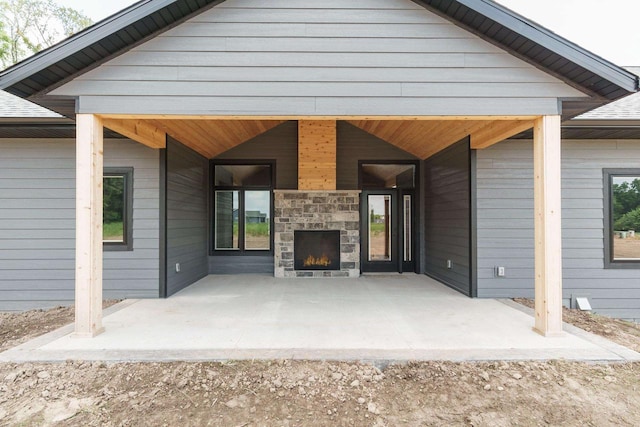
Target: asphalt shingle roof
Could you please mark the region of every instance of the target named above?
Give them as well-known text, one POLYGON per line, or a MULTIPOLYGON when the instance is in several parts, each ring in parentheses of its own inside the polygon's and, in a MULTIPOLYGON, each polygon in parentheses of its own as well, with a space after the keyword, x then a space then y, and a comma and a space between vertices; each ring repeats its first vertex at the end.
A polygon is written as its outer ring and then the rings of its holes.
POLYGON ((0 90, 0 118, 62 118, 62 116, 54 112, 21 98, 0 90))
MULTIPOLYGON (((640 92, 638 92, 616 101, 576 117, 576 120, 640 120, 640 92)), ((640 75, 640 67, 627 67, 627 69, 637 75, 640 75)))

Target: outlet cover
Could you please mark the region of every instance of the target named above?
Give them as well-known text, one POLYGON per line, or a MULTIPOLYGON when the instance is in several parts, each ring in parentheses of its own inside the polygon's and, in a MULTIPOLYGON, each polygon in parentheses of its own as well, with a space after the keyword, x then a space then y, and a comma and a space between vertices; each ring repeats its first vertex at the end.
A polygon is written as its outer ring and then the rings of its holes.
POLYGON ((180 263, 176 263, 175 266, 175 270, 178 274, 181 270, 181 268, 180 263))

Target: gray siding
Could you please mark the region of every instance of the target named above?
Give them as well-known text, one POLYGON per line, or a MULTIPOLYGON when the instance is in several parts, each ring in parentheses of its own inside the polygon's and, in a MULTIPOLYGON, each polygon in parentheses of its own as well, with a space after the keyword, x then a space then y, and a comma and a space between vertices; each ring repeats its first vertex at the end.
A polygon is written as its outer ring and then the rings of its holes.
MULTIPOLYGON (((640 320, 640 269, 604 269, 604 235, 603 168, 640 168, 640 141, 618 140, 563 141, 562 160, 563 296, 567 305, 572 295, 589 294, 595 312, 622 318, 640 320)), ((533 297, 534 291, 533 153, 531 141, 505 141, 485 150, 478 151, 477 172, 478 216, 478 294, 482 297, 533 297), (496 278, 494 272, 494 266, 506 266, 506 278, 496 278)))
POLYGON ((215 158, 215 160, 243 159, 246 160, 276 160, 276 189, 297 189, 298 169, 297 171, 298 121, 288 121, 238 146, 227 151, 215 158))
POLYGON ((471 294, 470 256, 471 220, 470 155, 469 140, 465 139, 424 161, 425 185, 424 191, 425 197, 425 273, 445 283, 467 295, 471 294), (452 260, 452 269, 447 268, 447 260, 452 260))
POLYGON ((167 161, 166 232, 167 240, 166 244, 167 256, 167 296, 172 295, 208 275, 208 177, 209 163, 207 159, 169 137, 166 150, 167 161), (180 272, 176 272, 176 263, 180 263, 180 272))
POLYGON ((337 190, 349 190, 358 189, 359 160, 382 160, 386 161, 397 160, 418 160, 416 157, 346 122, 338 122, 337 127, 337 190))
POLYGON ((283 0, 264 2, 252 0, 228 0, 64 85, 51 94, 78 96, 80 112, 110 113, 131 113, 275 115, 518 115, 558 113, 558 97, 585 97, 582 93, 409 0, 356 0, 339 2, 318 0, 283 0))
MULTIPOLYGON (((12 140, 0 140, 0 310, 21 310, 73 304, 74 296, 75 235, 75 142, 71 140, 22 139, 12 140)), ((104 298, 145 298, 158 296, 159 260, 159 179, 158 152, 128 140, 105 140, 105 167, 134 167, 133 251, 104 252, 104 298)))

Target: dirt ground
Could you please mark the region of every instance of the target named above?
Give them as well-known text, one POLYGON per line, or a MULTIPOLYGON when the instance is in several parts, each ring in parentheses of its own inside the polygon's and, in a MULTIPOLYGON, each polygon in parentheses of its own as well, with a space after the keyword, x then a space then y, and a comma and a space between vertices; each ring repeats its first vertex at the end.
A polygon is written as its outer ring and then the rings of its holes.
POLYGON ((614 239, 614 254, 615 258, 621 258, 636 259, 640 258, 640 236, 631 238, 621 239, 618 238, 614 239))
MULTIPOLYGON (((561 425, 565 426, 640 426, 640 363, 612 364, 590 364, 555 361, 547 362, 498 362, 472 363, 426 362, 395 365, 357 363, 284 361, 208 363, 89 363, 77 361, 55 364, 0 364, 0 425, 129 426, 359 426, 405 426, 432 425, 465 426, 561 425)), ((7 314, 0 316, 0 334, 4 348, 6 336, 14 343, 21 342, 20 334, 33 336, 54 328, 54 322, 67 323, 72 309, 55 309, 24 314, 7 314)), ((584 313, 577 313, 575 317, 565 315, 567 320, 613 339, 621 337, 637 349, 640 345, 640 328, 598 316, 584 320, 584 313)))

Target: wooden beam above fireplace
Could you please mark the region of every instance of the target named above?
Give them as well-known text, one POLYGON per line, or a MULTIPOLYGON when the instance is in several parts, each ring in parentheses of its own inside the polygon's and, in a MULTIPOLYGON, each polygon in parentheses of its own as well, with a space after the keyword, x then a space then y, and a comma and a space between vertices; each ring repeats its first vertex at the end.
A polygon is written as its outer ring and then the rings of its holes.
POLYGON ((299 120, 298 125, 298 190, 336 190, 336 155, 337 151, 336 132, 336 120, 299 120))

